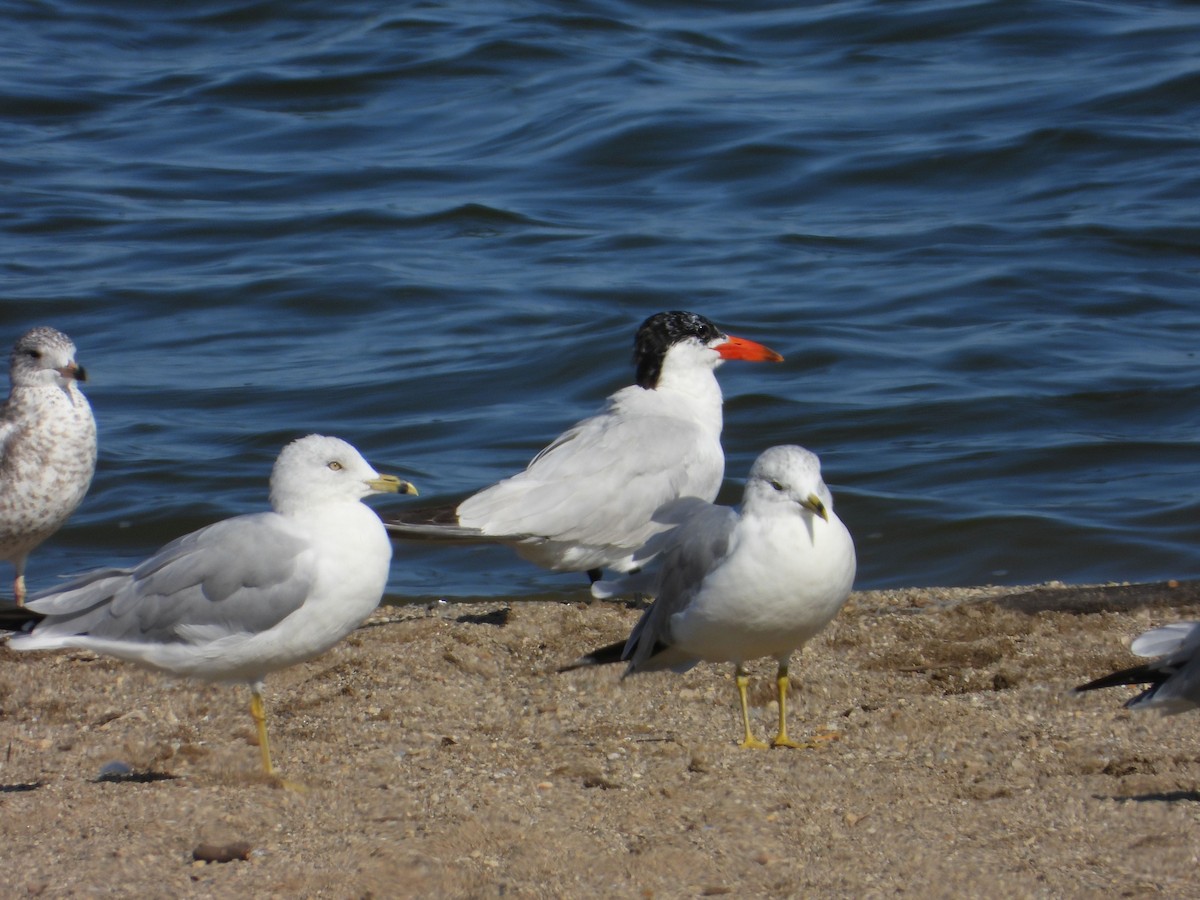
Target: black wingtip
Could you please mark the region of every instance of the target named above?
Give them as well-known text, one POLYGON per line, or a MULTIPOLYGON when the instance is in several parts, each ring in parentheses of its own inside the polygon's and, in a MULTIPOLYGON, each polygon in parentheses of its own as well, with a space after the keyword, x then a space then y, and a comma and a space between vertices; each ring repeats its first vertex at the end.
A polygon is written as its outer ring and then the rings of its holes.
POLYGON ((386 526, 400 530, 406 527, 421 527, 434 526, 445 527, 458 525, 457 510, 457 504, 440 504, 397 511, 390 511, 380 516, 386 526))
POLYGON ((1166 681, 1170 674, 1154 667, 1153 665, 1141 665, 1114 672, 1074 688, 1074 693, 1079 693, 1111 687, 1127 685, 1143 685, 1148 684, 1157 686, 1166 681))
POLYGON ((24 606, 6 606, 0 609, 0 633, 7 633, 28 632, 45 617, 44 614, 38 613, 24 606))
POLYGON ((621 640, 597 649, 579 658, 571 663, 557 669, 557 672, 561 673, 587 667, 613 664, 623 662, 623 657, 626 641, 621 640))

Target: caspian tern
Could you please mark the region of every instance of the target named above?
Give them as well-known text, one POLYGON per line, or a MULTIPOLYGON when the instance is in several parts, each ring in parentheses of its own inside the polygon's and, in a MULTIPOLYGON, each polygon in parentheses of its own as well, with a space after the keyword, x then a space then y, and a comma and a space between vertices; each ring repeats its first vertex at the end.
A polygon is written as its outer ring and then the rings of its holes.
POLYGON ((419 511, 384 520, 393 536, 483 540, 510 544, 522 558, 555 571, 586 571, 594 582, 605 567, 628 572, 632 553, 665 526, 652 520, 656 509, 683 496, 713 501, 723 480, 724 456, 721 444, 722 396, 714 371, 724 360, 781 361, 781 355, 758 343, 726 334, 706 318, 695 313, 678 311, 653 314, 638 328, 634 344, 636 383, 611 394, 602 412, 573 426, 534 457, 523 471, 473 495, 452 508, 419 511))
POLYGON ((16 604, 21 607, 26 595, 24 573, 28 555, 62 526, 83 500, 92 480, 97 456, 96 428, 91 409, 77 383, 86 380, 85 370, 75 362, 76 348, 67 336, 51 327, 38 327, 25 332, 13 347, 10 359, 11 392, 0 412, 0 557, 15 567, 14 590, 16 604))
POLYGON ((1131 708, 1157 709, 1166 715, 1182 713, 1200 707, 1200 622, 1190 621, 1169 624, 1144 633, 1132 642, 1131 651, 1139 657, 1162 657, 1155 661, 1115 672, 1075 688, 1076 693, 1121 685, 1150 685, 1143 692, 1128 700, 1124 705, 1131 708))
POLYGON ((827 626, 848 599, 856 571, 855 547, 849 532, 833 511, 833 499, 821 476, 819 457, 802 447, 788 445, 769 448, 754 463, 745 486, 741 511, 691 498, 681 500, 660 512, 660 520, 679 524, 653 538, 641 553, 654 558, 645 569, 613 583, 598 582, 592 592, 600 598, 645 591, 656 597, 627 638, 597 650, 560 670, 627 661, 626 675, 667 669, 682 673, 702 661, 734 663, 744 731, 741 747, 766 748, 766 744, 753 737, 748 713, 746 661, 763 657, 776 658, 779 719, 773 746, 802 747, 787 736, 786 701, 789 686, 788 667, 791 654, 827 626))
POLYGON ((8 645, 14 650, 82 648, 175 675, 211 681, 239 681, 252 685, 251 713, 256 724, 263 767, 268 775, 274 774, 267 734, 262 692, 264 676, 324 653, 361 623, 379 603, 388 578, 392 547, 377 516, 358 501, 377 492, 417 493, 410 483, 376 472, 349 443, 333 437, 311 435, 284 446, 271 472, 270 495, 273 511, 239 516, 221 521, 173 541, 135 568, 96 570, 30 598, 26 609, 42 619, 27 633, 13 636, 8 645))

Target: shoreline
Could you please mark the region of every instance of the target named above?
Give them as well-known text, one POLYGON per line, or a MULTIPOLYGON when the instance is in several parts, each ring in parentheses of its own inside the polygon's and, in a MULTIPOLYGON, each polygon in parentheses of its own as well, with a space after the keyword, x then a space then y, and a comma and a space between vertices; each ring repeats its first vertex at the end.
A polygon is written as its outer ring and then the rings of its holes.
MULTIPOLYGON (((382 608, 326 656, 268 678, 265 693, 272 748, 288 789, 260 775, 245 687, 183 682, 83 652, 19 654, 0 648, 1 887, 33 896, 68 896, 100 889, 136 896, 548 896, 881 895, 916 890, 928 895, 999 896, 1198 893, 1200 758, 1193 715, 1166 717, 1121 709, 1134 688, 1071 695, 1071 687, 1132 662, 1128 641, 1153 625, 1200 616, 1200 583, 904 589, 857 592, 831 626, 793 658, 788 727, 797 739, 816 737, 813 750, 740 750, 732 666, 702 664, 684 675, 655 673, 622 680, 616 667, 555 674, 555 667, 628 633, 639 612, 611 602, 519 599, 382 608)), ((752 663, 752 722, 761 735, 774 725, 773 662, 752 663)))

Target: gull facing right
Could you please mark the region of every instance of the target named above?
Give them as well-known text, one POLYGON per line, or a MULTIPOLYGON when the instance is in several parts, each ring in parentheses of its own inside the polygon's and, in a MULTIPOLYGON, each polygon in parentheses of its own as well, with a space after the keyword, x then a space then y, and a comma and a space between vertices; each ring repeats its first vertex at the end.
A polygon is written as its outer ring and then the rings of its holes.
POLYGON ((722 395, 714 370, 726 360, 782 361, 780 354, 755 342, 727 334, 702 315, 675 310, 656 314, 643 321, 635 337, 636 383, 612 394, 601 412, 574 425, 534 457, 525 470, 472 495, 451 509, 420 510, 386 519, 388 530, 396 537, 494 541, 511 545, 521 557, 553 571, 586 571, 594 583, 606 567, 623 573, 632 569, 631 555, 664 527, 652 519, 661 506, 684 496, 713 501, 723 480, 722 395))
POLYGON ((171 542, 135 568, 100 568, 31 598, 27 609, 43 617, 29 633, 13 636, 9 644, 13 650, 86 649, 174 675, 221 682, 238 681, 251 685, 251 713, 256 725, 263 769, 274 776, 262 695, 264 676, 320 655, 360 625, 380 601, 389 573, 392 547, 378 516, 359 501, 378 492, 418 493, 409 482, 376 472, 348 442, 332 437, 310 434, 283 447, 269 479, 272 511, 243 515, 220 521, 171 542))
POLYGON ((54 328, 43 326, 26 331, 16 342, 10 356, 11 393, 0 411, 0 559, 10 561, 15 568, 14 595, 17 606, 23 605, 26 594, 24 572, 28 555, 62 526, 83 500, 92 480, 97 457, 96 428, 91 408, 78 383, 86 380, 85 370, 75 362, 76 349, 69 337, 54 328))
POLYGON ((765 748, 769 745, 753 737, 748 710, 746 660, 772 656, 777 662, 778 728, 773 747, 800 747, 787 735, 786 714, 789 657, 832 621, 850 594, 857 566, 853 539, 833 510, 833 499, 821 476, 819 457, 802 447, 786 445, 768 449, 755 461, 746 484, 741 511, 689 498, 662 511, 661 518, 679 523, 650 542, 643 552, 654 559, 648 569, 615 583, 601 582, 592 587, 598 597, 648 590, 656 597, 626 640, 596 650, 559 671, 622 661, 628 662, 625 675, 667 669, 682 673, 702 661, 734 663, 744 734, 740 747, 765 748))

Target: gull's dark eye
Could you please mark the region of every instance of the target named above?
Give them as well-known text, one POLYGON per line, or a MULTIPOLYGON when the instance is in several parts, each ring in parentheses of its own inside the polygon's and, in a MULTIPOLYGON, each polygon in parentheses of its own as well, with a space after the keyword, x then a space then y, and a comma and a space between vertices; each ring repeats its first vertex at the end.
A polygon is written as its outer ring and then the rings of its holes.
POLYGON ((31 349, 27 351, 27 352, 30 357, 34 359, 41 359, 42 355, 42 351, 35 349, 31 349))
POLYGON ((778 492, 784 492, 785 488, 780 482, 773 480, 772 479, 769 483, 774 490, 778 492))
POLYGON ((343 465, 335 460, 328 463, 328 468, 333 471, 339 471, 343 469, 343 465))

